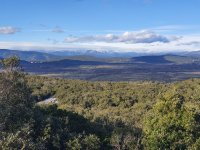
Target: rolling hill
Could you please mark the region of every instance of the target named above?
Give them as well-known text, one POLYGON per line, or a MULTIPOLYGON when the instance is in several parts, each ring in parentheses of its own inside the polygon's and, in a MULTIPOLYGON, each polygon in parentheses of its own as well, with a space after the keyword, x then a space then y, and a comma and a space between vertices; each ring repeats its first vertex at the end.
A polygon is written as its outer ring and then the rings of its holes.
POLYGON ((185 56, 173 55, 159 55, 157 56, 154 55, 150 56, 146 56, 134 57, 130 60, 133 62, 149 63, 152 64, 164 64, 168 63, 179 64, 184 64, 199 63, 200 61, 200 57, 185 56))
POLYGON ((7 58, 12 56, 16 56, 20 57, 21 60, 23 60, 31 62, 37 62, 52 61, 64 59, 64 57, 46 53, 34 51, 28 51, 12 50, 4 49, 0 49, 0 57, 3 58, 7 58))
POLYGON ((0 50, 0 58, 6 58, 10 56, 17 55, 22 59, 21 64, 25 72, 28 72, 32 74, 37 74, 45 76, 58 77, 73 79, 89 80, 94 81, 131 81, 146 80, 167 81, 167 82, 187 79, 190 78, 200 78, 200 61, 199 57, 186 56, 167 54, 169 55, 154 55, 134 57, 130 58, 118 57, 98 57, 85 55, 73 56, 58 56, 51 54, 39 52, 27 51, 0 50))

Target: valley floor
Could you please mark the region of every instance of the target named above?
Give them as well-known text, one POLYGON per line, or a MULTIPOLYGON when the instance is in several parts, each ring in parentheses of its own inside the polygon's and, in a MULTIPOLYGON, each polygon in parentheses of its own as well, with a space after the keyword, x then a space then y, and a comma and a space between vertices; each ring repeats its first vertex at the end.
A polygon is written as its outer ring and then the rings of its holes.
POLYGON ((30 68, 30 67, 25 69, 25 71, 27 71, 31 73, 49 77, 58 77, 72 79, 78 79, 92 81, 159 81, 168 82, 184 80, 191 78, 199 78, 200 76, 200 65, 198 64, 178 64, 180 65, 174 64, 151 64, 133 63, 129 64, 125 63, 126 64, 118 64, 96 65, 83 65, 71 67, 58 67, 60 66, 54 67, 56 66, 49 67, 39 66, 35 68, 34 67, 30 68))

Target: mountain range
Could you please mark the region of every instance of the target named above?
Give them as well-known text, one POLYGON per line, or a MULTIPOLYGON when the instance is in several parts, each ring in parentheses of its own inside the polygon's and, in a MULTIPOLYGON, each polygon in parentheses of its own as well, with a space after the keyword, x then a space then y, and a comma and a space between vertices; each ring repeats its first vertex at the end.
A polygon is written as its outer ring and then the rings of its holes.
POLYGON ((171 53, 165 53, 167 54, 161 53, 153 53, 155 54, 150 53, 146 53, 126 52, 122 52, 106 51, 86 50, 77 50, 71 51, 73 50, 63 51, 38 51, 30 51, 14 50, 4 49, 0 49, 0 57, 3 58, 7 58, 11 56, 16 56, 20 57, 21 60, 23 60, 31 62, 36 62, 55 61, 65 59, 82 59, 80 60, 89 59, 98 59, 103 60, 101 59, 116 58, 123 59, 127 58, 138 57, 142 56, 144 59, 145 57, 144 56, 152 56, 171 55, 180 56, 197 58, 200 57, 200 51, 184 52, 186 51, 175 53, 177 52, 171 53))
MULTIPOLYGON (((122 57, 113 57, 117 55, 106 55, 108 56, 103 58, 101 53, 95 56, 90 54, 96 52, 83 53, 84 55, 77 55, 82 53, 76 53, 75 51, 73 55, 68 55, 68 51, 64 56, 63 52, 57 53, 48 52, 26 51, 21 51, 1 49, 0 52, 0 58, 7 58, 14 55, 20 57, 22 66, 25 71, 34 74, 42 75, 47 76, 67 78, 74 79, 79 79, 97 81, 127 81, 144 80, 169 81, 174 81, 181 80, 189 78, 200 78, 200 51, 192 52, 185 52, 176 54, 154 55, 143 55, 134 57, 131 55, 128 57, 124 57, 120 55, 122 57)), ((106 52, 110 54, 112 53, 106 52)), ((72 54, 72 52, 69 53, 72 54)))

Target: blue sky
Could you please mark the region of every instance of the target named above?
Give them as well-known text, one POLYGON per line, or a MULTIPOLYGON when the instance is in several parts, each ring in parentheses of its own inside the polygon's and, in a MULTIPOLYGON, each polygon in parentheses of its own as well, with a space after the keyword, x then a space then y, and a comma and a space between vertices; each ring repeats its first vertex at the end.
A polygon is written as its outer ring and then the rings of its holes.
POLYGON ((85 49, 105 50, 124 51, 144 51, 148 52, 153 51, 172 51, 199 50, 200 42, 200 16, 199 18, 200 10, 200 0, 0 0, 0 48, 35 50, 54 50, 85 49))

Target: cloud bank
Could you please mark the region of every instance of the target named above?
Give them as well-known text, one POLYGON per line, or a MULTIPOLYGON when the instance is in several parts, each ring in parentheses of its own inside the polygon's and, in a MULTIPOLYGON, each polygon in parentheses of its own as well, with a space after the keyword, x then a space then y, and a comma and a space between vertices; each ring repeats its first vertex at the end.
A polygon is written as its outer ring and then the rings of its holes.
MULTIPOLYGON (((163 53, 187 51, 195 51, 200 50, 200 34, 187 34, 179 36, 176 34, 167 34, 154 32, 154 30, 146 30, 142 31, 133 31, 116 33, 108 32, 110 34, 100 34, 88 36, 69 36, 65 39, 65 33, 60 35, 57 39, 55 35, 50 36, 44 41, 39 41, 35 42, 31 41, 7 41, 0 41, 0 49, 2 48, 22 50, 40 50, 53 51, 64 50, 68 51, 73 50, 91 50, 102 51, 123 52, 127 52, 150 53, 163 53)), ((12 34, 13 31, 10 28, 2 28, 5 29, 0 31, 6 34, 12 34), (10 32, 4 30, 9 29, 11 30, 10 32)), ((52 30, 47 30, 50 32, 52 30)))
POLYGON ((5 34, 6 35, 10 34, 14 34, 20 31, 20 29, 18 28, 13 27, 9 26, 4 26, 6 27, 0 27, 0 34, 5 34))
POLYGON ((168 43, 172 40, 171 39, 165 36, 160 35, 155 33, 156 32, 148 31, 141 31, 139 32, 124 32, 123 34, 119 35, 112 34, 100 35, 91 36, 75 37, 67 37, 64 41, 64 42, 69 43, 73 43, 98 42, 115 43, 153 43, 155 42, 168 43))

